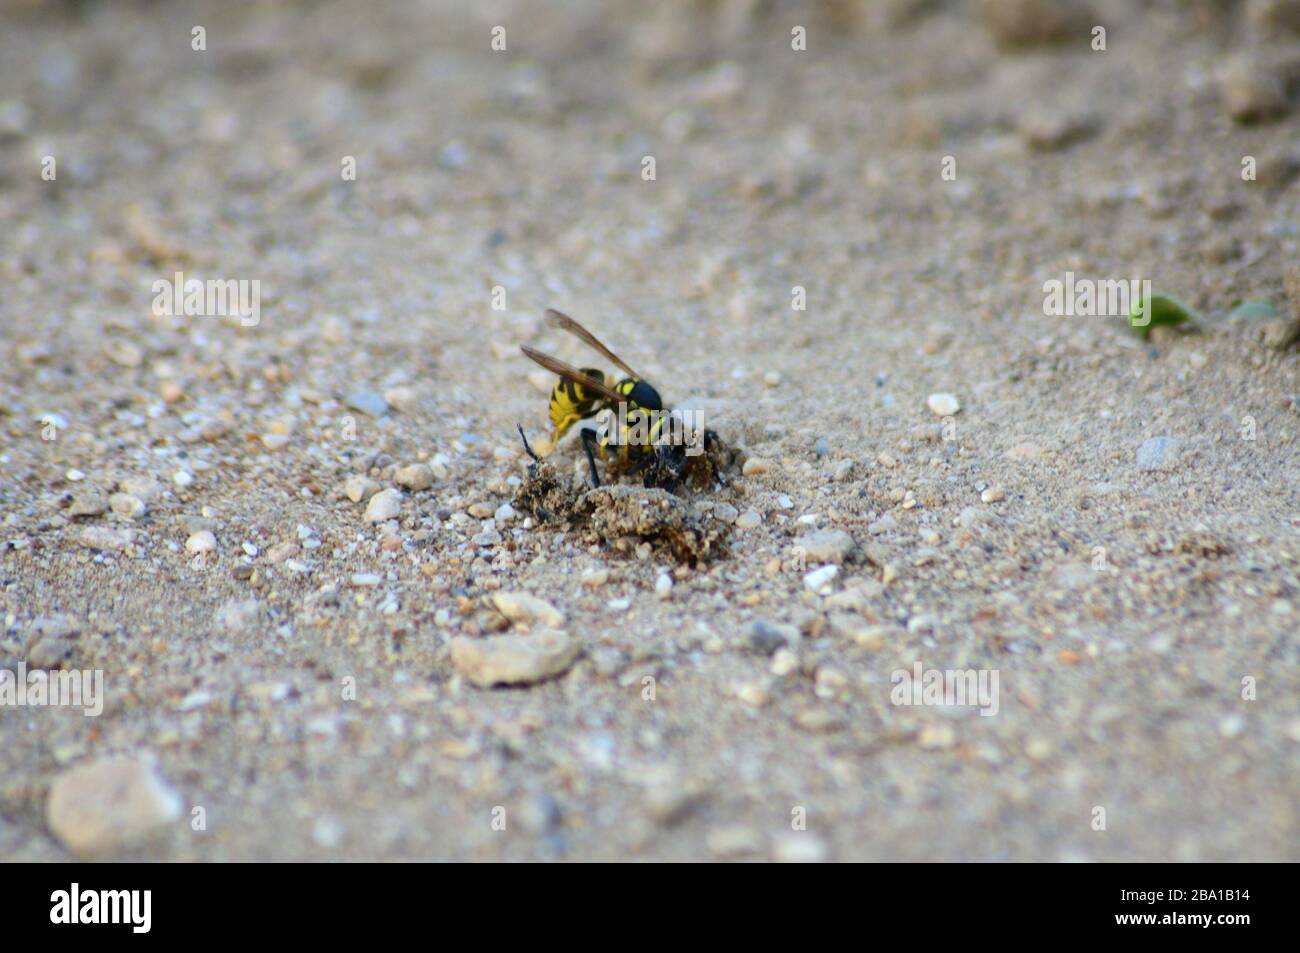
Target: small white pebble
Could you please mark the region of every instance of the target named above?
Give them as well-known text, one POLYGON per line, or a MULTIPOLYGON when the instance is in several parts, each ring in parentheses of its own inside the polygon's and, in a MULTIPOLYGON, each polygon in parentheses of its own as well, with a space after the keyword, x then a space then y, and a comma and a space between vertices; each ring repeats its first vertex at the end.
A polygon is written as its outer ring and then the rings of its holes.
POLYGON ((193 476, 188 471, 182 470, 178 470, 173 475, 172 479, 177 486, 182 488, 190 486, 193 482, 193 476))
POLYGON ((216 549, 217 542, 213 532, 206 530, 202 530, 191 535, 187 540, 185 545, 188 552, 195 554, 211 552, 216 549))
POLYGON ((799 668, 799 660, 797 655, 788 649, 779 649, 774 654, 769 669, 774 676, 784 677, 793 673, 799 668))
POLYGON ((933 414, 940 417, 947 417, 956 414, 962 407, 957 397, 949 393, 939 392, 930 395, 927 399, 927 405, 933 414))
POLYGON ((821 593, 829 591, 830 585, 839 573, 839 566, 830 564, 808 573, 803 578, 804 585, 809 590, 816 593, 821 593))

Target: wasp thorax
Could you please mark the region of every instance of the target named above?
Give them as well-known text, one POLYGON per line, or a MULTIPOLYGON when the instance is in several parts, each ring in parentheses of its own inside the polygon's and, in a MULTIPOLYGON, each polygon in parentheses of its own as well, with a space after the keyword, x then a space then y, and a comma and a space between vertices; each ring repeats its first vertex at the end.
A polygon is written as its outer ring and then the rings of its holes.
POLYGON ((649 410, 659 411, 663 409, 662 401, 657 391, 644 380, 637 380, 627 379, 620 385, 620 390, 627 395, 630 401, 639 407, 649 410))

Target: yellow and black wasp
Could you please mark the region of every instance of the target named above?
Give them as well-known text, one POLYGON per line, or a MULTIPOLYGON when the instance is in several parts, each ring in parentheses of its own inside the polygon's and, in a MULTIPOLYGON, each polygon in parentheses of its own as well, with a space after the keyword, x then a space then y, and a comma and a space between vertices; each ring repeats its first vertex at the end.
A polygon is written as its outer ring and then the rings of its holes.
MULTIPOLYGON (((593 486, 600 486, 594 457, 599 456, 611 473, 640 472, 656 464, 671 474, 666 484, 676 484, 687 460, 681 441, 661 441, 665 426, 671 422, 658 391, 573 318, 554 310, 546 311, 548 325, 572 334, 616 364, 627 376, 620 379, 608 378, 597 368, 578 368, 523 344, 520 349, 530 359, 559 376, 549 399, 549 415, 553 427, 548 453, 573 426, 596 417, 602 410, 611 410, 618 425, 598 431, 584 426, 579 432, 587 456, 593 486)), ((704 437, 706 448, 713 435, 706 431, 704 437)), ((536 458, 525 437, 525 449, 536 458)))

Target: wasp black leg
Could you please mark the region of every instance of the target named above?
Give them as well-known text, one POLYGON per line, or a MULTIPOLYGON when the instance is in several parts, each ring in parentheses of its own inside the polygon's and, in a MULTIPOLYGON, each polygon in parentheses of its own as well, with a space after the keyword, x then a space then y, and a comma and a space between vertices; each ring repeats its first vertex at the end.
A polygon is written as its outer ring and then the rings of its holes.
POLYGON ((594 455, 593 448, 598 439, 594 431, 587 429, 583 429, 580 434, 589 464, 591 476, 592 484, 595 489, 601 486, 597 472, 594 455))
POLYGON ((523 443, 524 448, 529 457, 535 462, 540 462, 540 459, 530 446, 521 425, 517 424, 517 429, 523 443))

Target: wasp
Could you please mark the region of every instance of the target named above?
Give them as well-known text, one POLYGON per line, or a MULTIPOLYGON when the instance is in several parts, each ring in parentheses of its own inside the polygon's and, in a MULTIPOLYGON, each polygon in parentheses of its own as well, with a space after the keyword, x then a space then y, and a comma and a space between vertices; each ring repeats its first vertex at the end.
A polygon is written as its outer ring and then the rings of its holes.
MULTIPOLYGON (((520 346, 524 355, 560 377, 549 398, 549 414, 553 429, 550 439, 550 450, 574 426, 590 420, 604 410, 612 411, 619 423, 612 434, 607 427, 599 430, 582 425, 580 434, 588 462, 593 486, 600 487, 595 460, 598 455, 610 472, 641 472, 654 465, 667 466, 679 480, 685 454, 680 447, 664 447, 661 437, 670 418, 656 389, 577 321, 558 311, 548 310, 545 315, 549 326, 570 333, 615 364, 626 376, 621 378, 607 377, 600 369, 575 367, 526 345, 520 346)), ((525 438, 525 450, 536 459, 525 438)), ((711 434, 705 432, 706 443, 711 434)))

